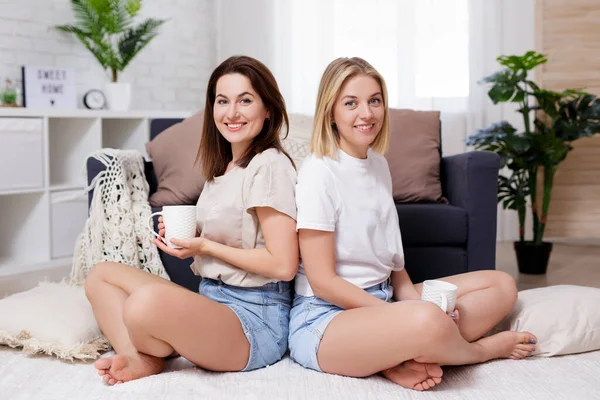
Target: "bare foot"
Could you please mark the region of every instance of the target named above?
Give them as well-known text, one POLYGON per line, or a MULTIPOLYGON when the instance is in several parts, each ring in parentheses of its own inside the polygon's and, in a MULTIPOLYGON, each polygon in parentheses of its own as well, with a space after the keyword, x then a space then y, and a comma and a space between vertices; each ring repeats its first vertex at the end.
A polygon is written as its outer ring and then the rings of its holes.
POLYGON ((494 335, 480 339, 476 343, 483 347, 484 361, 500 358, 521 359, 531 355, 535 349, 535 345, 538 339, 532 334, 528 332, 523 332, 505 331, 494 335))
POLYGON ((164 369, 165 363, 164 359, 138 353, 135 355, 129 355, 117 354, 111 357, 99 359, 94 363, 99 375, 110 385, 121 383, 160 373, 164 369))
POLYGON ((440 383, 442 379, 443 372, 441 368, 438 364, 429 364, 421 363, 411 360, 403 363, 393 368, 388 369, 381 372, 384 377, 395 383, 407 388, 421 391, 429 389, 440 383))

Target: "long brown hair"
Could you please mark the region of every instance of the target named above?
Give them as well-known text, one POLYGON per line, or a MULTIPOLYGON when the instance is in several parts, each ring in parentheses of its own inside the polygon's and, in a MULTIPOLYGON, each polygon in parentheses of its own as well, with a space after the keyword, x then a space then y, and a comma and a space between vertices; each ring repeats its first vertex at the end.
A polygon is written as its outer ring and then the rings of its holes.
POLYGON ((213 72, 208 82, 201 140, 195 163, 200 161, 203 174, 207 181, 211 181, 216 177, 224 174, 228 164, 233 158, 230 144, 221 134, 216 127, 213 112, 216 95, 216 89, 217 81, 223 76, 229 74, 241 74, 249 79, 254 90, 258 93, 265 107, 269 112, 269 117, 265 122, 261 131, 254 139, 246 151, 237 162, 238 167, 246 168, 254 156, 270 148, 274 148, 287 156, 294 166, 292 159, 284 150, 281 143, 280 132, 285 124, 285 138, 288 133, 289 122, 285 102, 272 73, 264 64, 253 58, 245 56, 232 56, 220 64, 213 72))

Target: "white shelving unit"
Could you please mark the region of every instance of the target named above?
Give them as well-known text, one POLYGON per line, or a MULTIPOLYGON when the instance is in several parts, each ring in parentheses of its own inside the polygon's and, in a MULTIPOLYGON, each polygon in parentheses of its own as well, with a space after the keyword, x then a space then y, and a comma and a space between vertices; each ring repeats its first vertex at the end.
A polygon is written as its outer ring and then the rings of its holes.
POLYGON ((87 156, 99 148, 136 149, 148 158, 144 145, 150 140, 150 123, 152 119, 169 118, 187 118, 192 112, 148 111, 131 111, 125 112, 78 110, 0 109, 0 220, 3 226, 0 230, 0 277, 70 264, 77 235, 82 231, 87 215, 86 177, 82 173, 87 156))

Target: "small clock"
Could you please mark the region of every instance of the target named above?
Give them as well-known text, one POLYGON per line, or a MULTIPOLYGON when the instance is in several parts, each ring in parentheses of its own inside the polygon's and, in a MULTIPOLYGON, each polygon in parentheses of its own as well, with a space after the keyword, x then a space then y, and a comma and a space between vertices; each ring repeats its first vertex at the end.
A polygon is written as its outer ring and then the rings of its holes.
POLYGON ((83 98, 83 102, 86 108, 94 110, 103 109, 106 107, 106 99, 104 95, 100 90, 96 89, 92 89, 85 94, 83 98))

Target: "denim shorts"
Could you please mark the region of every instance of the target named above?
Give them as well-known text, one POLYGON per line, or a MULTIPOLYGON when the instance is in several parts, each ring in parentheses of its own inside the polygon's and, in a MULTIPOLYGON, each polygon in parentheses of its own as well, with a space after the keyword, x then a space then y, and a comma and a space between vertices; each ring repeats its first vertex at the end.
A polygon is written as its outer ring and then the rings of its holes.
MULTIPOLYGON (((290 353, 291 358, 302 366, 321 372, 317 359, 317 354, 321 340, 328 325, 336 315, 345 310, 318 297, 314 296, 307 297, 299 295, 295 295, 292 309, 290 315, 289 339, 290 353)), ((388 302, 392 302, 393 289, 388 280, 364 290, 382 300, 388 302)))
POLYGON ((248 363, 242 371, 248 371, 264 367, 275 363, 281 359, 287 350, 291 301, 291 286, 289 282, 278 282, 266 284, 260 287, 240 287, 228 285, 220 281, 203 278, 200 284, 199 293, 212 300, 227 306, 238 316, 250 346, 250 353, 248 363))

